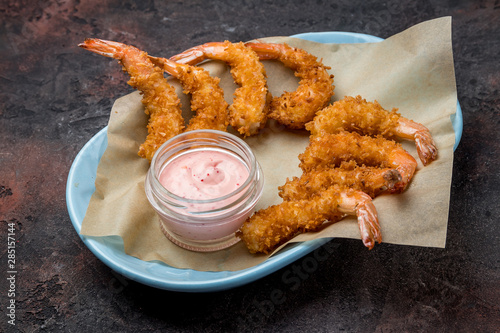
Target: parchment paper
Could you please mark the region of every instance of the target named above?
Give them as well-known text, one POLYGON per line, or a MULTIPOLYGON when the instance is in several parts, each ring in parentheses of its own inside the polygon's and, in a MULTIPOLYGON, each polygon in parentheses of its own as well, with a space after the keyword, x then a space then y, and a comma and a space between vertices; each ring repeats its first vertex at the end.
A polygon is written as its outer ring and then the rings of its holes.
MULTIPOLYGON (((419 161, 418 169, 409 187, 403 194, 378 196, 374 201, 379 217, 384 242, 405 245, 436 247, 445 247, 455 137, 450 116, 456 112, 457 101, 451 39, 451 18, 447 17, 421 23, 380 43, 360 44, 323 44, 286 37, 275 37, 258 39, 267 42, 284 42, 304 49, 315 55, 331 68, 330 73, 335 75, 335 94, 331 101, 358 94, 370 101, 376 100, 386 109, 398 108, 403 116, 424 124, 430 129, 439 150, 438 159, 425 168, 420 164, 413 142, 405 142, 404 147, 419 161)), ((198 253, 185 250, 171 243, 161 232, 157 216, 149 204, 144 193, 144 179, 150 163, 138 157, 137 151, 147 134, 146 128, 147 120, 141 101, 140 94, 136 92, 118 99, 112 108, 108 130, 108 146, 98 165, 95 192, 91 198, 81 230, 83 236, 101 237, 117 235, 123 238, 126 253, 146 261, 158 260, 176 268, 190 268, 203 271, 238 270, 253 266, 267 259, 268 255, 251 255, 241 242, 228 249, 210 253, 198 253)), ((257 210, 281 202, 277 188, 285 183, 287 177, 300 176, 298 156, 308 144, 308 132, 287 130, 283 126, 271 122, 258 136, 245 139, 254 151, 264 171, 265 181, 264 195, 257 205, 257 210)), ((295 91, 298 80, 280 62, 265 61, 270 91, 275 97, 285 91, 295 91)), ((357 223, 354 217, 348 217, 338 223, 332 224, 318 232, 299 235, 293 241, 303 241, 320 237, 335 237, 360 238, 357 223)), ((226 100, 231 103, 235 85, 225 64, 213 60, 202 65, 214 76, 220 77, 226 100)), ((176 87, 182 102, 186 119, 190 117, 189 98, 184 95, 178 82, 170 80, 176 87)))

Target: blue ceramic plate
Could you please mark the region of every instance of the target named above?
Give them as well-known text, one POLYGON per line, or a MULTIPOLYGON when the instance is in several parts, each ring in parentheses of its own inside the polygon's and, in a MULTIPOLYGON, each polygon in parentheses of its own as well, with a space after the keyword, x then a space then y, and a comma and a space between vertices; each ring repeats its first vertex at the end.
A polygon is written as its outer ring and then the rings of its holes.
MULTIPOLYGON (((167 290, 189 292, 204 292, 225 290, 246 284, 272 273, 325 244, 330 239, 320 239, 292 245, 259 265, 247 269, 236 271, 208 272, 173 268, 161 262, 146 262, 125 254, 121 238, 116 236, 91 238, 80 236, 85 245, 104 263, 115 271, 132 280, 154 287, 167 290)), ((95 180, 98 163, 107 146, 107 126, 94 136, 82 149, 74 160, 68 176, 66 196, 68 211, 75 230, 80 234, 82 224, 91 196, 95 190, 95 180)), ((362 34, 342 32, 320 32, 302 34, 291 36, 308 40, 325 43, 356 43, 379 42, 381 38, 362 34)), ((460 107, 457 102, 457 111, 452 120, 456 136, 455 149, 460 140, 462 131, 462 115, 460 107)))

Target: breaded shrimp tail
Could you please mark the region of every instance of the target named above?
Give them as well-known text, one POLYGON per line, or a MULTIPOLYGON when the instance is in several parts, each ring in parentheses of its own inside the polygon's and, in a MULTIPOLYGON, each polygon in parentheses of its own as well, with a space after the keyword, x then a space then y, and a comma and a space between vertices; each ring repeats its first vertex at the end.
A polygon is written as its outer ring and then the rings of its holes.
POLYGON ((285 201, 280 204, 271 206, 256 213, 244 223, 238 235, 243 241, 251 253, 269 253, 277 247, 294 237, 298 233, 318 230, 325 221, 336 222, 342 219, 345 214, 358 215, 358 223, 364 244, 371 249, 376 242, 381 242, 380 228, 375 208, 371 203, 371 199, 366 193, 338 186, 333 186, 308 200, 285 201))
POLYGON ((303 153, 299 155, 300 167, 305 173, 318 168, 331 168, 339 166, 344 161, 354 160, 357 164, 369 166, 395 169, 400 173, 402 180, 395 185, 391 192, 396 193, 403 191, 407 186, 413 176, 417 166, 415 159, 407 152, 404 150, 400 144, 382 137, 374 137, 362 136, 356 133, 350 132, 341 132, 337 134, 328 134, 312 137, 309 145, 303 153))
POLYGON ((335 184, 351 188, 365 192, 373 198, 380 193, 384 191, 391 190, 403 179, 400 174, 395 168, 383 168, 363 166, 359 166, 353 161, 343 162, 339 167, 325 169, 321 168, 302 174, 300 178, 296 177, 286 182, 283 186, 279 187, 279 195, 285 200, 293 200, 308 199, 317 193, 335 184))
POLYGON ((145 107, 145 112, 149 115, 148 130, 148 135, 145 142, 141 145, 138 153, 141 157, 151 160, 157 149, 166 141, 170 138, 182 132, 184 125, 184 120, 181 113, 180 101, 173 87, 169 85, 165 78, 161 69, 155 66, 148 58, 147 53, 140 50, 135 47, 116 42, 97 39, 86 39, 84 43, 79 44, 79 46, 93 52, 107 57, 111 57, 119 60, 125 70, 130 76, 129 84, 140 91, 143 95, 142 102, 145 107))
POLYGON ((223 131, 227 131, 228 121, 228 105, 224 99, 224 93, 219 84, 220 79, 211 77, 207 71, 202 68, 184 64, 180 64, 168 59, 149 56, 150 60, 156 65, 162 68, 168 73, 179 80, 183 87, 186 94, 191 94, 191 111, 196 112, 196 116, 192 117, 185 131, 201 129, 210 129, 223 131))
POLYGON ((302 49, 291 47, 286 44, 260 43, 246 43, 246 45, 252 48, 259 56, 260 60, 271 59, 277 59, 285 65, 295 71, 295 75, 300 79, 299 86, 295 92, 286 92, 280 96, 272 99, 269 112, 269 118, 274 119, 287 126, 294 129, 302 129, 306 123, 312 120, 316 112, 326 106, 329 102, 334 93, 333 76, 326 71, 331 68, 326 66, 314 56, 302 49))
POLYGON ((236 84, 241 86, 235 90, 233 102, 229 107, 229 122, 241 135, 248 136, 257 134, 262 127, 264 127, 267 121, 267 115, 268 101, 271 97, 268 91, 266 77, 265 68, 253 50, 247 47, 242 43, 233 43, 226 41, 208 43, 194 47, 170 58, 172 60, 181 63, 191 64, 196 64, 206 59, 220 60, 226 62, 231 68, 231 73, 236 84))
POLYGON ((318 112, 313 121, 306 124, 306 129, 310 131, 313 136, 321 135, 327 133, 333 134, 343 131, 353 131, 361 134, 373 136, 380 135, 386 138, 391 139, 400 138, 415 141, 419 157, 425 166, 437 158, 437 149, 429 130, 423 125, 403 117, 394 108, 391 112, 386 110, 376 101, 372 102, 368 102, 360 96, 352 97, 347 96, 342 100, 338 101, 318 112))

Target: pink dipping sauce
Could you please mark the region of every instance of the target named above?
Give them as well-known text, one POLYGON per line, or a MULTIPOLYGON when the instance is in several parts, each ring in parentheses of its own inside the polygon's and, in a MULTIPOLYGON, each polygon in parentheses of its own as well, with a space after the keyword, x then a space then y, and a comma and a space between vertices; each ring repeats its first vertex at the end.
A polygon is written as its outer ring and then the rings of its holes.
POLYGON ((240 240, 235 234, 254 209, 263 192, 264 179, 262 170, 251 149, 243 140, 229 133, 211 130, 195 130, 180 134, 169 140, 158 149, 153 158, 145 180, 145 193, 154 210, 158 213, 161 230, 173 243, 190 250, 203 252, 216 251, 231 246, 240 240))
MULTIPOLYGON (((186 199, 199 200, 205 200, 219 198, 231 193, 236 190, 245 183, 249 175, 249 171, 243 161, 228 153, 215 150, 195 150, 186 153, 175 158, 164 167, 160 174, 159 181, 166 189, 178 196, 186 199)), ((191 212, 203 211, 217 209, 234 202, 238 197, 231 197, 227 199, 215 202, 207 206, 200 207, 195 204, 188 204, 188 207, 191 212)))

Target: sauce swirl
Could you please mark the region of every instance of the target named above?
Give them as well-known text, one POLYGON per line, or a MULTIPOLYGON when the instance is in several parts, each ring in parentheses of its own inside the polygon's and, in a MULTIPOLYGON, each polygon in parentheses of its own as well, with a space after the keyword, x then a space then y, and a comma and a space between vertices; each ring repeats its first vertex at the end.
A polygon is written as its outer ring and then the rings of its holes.
MULTIPOLYGON (((249 175, 249 171, 243 161, 229 153, 217 150, 195 150, 182 154, 168 162, 161 172, 159 179, 160 182, 166 189, 180 197, 193 200, 205 200, 219 198, 233 192, 246 181, 249 175)), ((218 209, 236 199, 231 197, 230 201, 226 200, 214 204, 210 209, 218 209)), ((191 209, 198 211, 196 205, 191 205, 191 209)))

